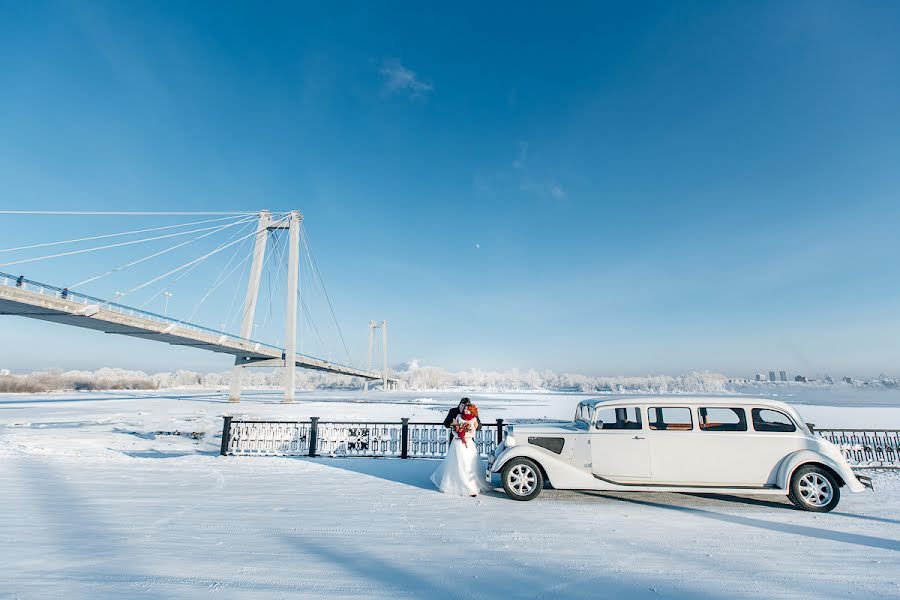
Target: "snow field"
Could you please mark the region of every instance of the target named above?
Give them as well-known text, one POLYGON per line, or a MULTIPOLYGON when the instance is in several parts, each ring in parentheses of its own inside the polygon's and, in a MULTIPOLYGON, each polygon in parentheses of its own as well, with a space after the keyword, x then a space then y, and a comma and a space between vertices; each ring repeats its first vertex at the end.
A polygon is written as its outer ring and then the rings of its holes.
MULTIPOLYGON (((532 503, 513 502, 499 492, 474 499, 445 496, 435 491, 428 478, 437 463, 425 460, 240 458, 216 456, 222 413, 264 418, 397 419, 437 420, 460 394, 392 395, 325 393, 303 396, 297 405, 279 405, 277 393, 253 394, 235 408, 219 394, 193 391, 147 394, 111 393, 0 396, 0 598, 759 598, 900 598, 900 473, 874 472, 876 493, 845 494, 836 512, 820 515, 793 510, 785 499, 676 494, 611 494, 547 491, 532 503), (177 431, 204 435, 160 435, 177 431)), ((570 418, 579 397, 564 395, 473 395, 487 418, 570 418)), ((800 406, 802 415, 822 426, 847 426, 851 416, 868 420, 868 426, 900 422, 900 409, 800 406)))

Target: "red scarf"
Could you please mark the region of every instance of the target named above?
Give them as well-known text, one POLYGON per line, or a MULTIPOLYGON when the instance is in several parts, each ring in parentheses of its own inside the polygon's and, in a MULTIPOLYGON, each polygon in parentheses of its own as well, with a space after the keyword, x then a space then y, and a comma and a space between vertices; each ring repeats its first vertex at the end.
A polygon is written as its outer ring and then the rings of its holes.
POLYGON ((471 420, 475 418, 475 414, 460 413, 460 415, 463 419, 467 420, 471 420))

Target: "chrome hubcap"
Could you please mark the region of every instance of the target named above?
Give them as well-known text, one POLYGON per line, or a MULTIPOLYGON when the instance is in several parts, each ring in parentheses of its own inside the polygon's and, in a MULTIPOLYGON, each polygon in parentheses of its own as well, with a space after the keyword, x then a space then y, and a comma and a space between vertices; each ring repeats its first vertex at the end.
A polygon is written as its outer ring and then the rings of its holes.
POLYGON ((537 479, 535 471, 530 467, 524 464, 520 464, 515 466, 509 471, 508 478, 508 482, 509 486, 517 495, 524 496, 533 492, 536 486, 537 479))
POLYGON ((799 489, 802 500, 806 503, 812 506, 823 506, 828 504, 831 500, 833 496, 833 491, 832 486, 826 478, 817 473, 807 473, 799 481, 799 489))

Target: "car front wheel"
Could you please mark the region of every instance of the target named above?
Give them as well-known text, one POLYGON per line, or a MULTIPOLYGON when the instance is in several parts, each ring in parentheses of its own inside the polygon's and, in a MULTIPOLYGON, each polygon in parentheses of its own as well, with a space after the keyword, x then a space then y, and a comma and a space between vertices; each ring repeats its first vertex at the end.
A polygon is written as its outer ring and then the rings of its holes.
POLYGON ((516 457, 505 464, 501 471, 501 479, 504 490, 512 499, 520 501, 532 500, 540 494, 544 484, 543 476, 539 466, 533 461, 524 457, 516 457))
POLYGON ((815 512, 828 512, 832 510, 838 505, 840 498, 840 492, 838 484, 833 475, 825 469, 814 465, 806 465, 797 469, 794 473, 791 480, 789 498, 792 503, 805 510, 815 512))

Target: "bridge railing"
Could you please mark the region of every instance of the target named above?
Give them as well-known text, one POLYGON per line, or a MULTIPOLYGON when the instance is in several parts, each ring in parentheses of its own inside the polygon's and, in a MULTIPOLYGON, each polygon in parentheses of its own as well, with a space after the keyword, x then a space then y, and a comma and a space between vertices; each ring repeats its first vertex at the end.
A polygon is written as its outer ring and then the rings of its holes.
MULTIPOLYGON (((264 455, 268 456, 442 458, 446 455, 451 437, 447 429, 440 422, 413 422, 405 418, 398 422, 344 421, 322 421, 316 416, 307 421, 274 421, 236 420, 231 417, 224 417, 220 454, 235 456, 264 455)), ((900 468, 900 430, 854 429, 813 429, 814 433, 838 446, 853 468, 900 468)), ((506 434, 506 425, 502 418, 484 425, 477 433, 474 442, 481 457, 486 457, 493 453, 506 434)))
MULTIPOLYGON (((230 333, 175 319, 148 311, 131 307, 85 294, 27 279, 22 276, 16 276, 6 273, 0 272, 0 287, 16 288, 40 295, 64 300, 87 306, 94 305, 101 309, 167 326, 174 325, 179 329, 191 331, 220 338, 224 337, 239 342, 243 342, 259 348, 263 348, 276 355, 283 355, 284 349, 280 347, 250 339, 240 337, 230 333)), ((302 359, 325 362, 334 367, 344 368, 350 370, 350 366, 323 360, 307 355, 297 353, 297 357, 302 359)))
MULTIPOLYGON (((374 457, 411 458, 440 458, 446 455, 450 440, 450 432, 439 422, 413 422, 405 418, 398 422, 340 421, 321 421, 316 416, 308 421, 259 421, 237 420, 225 416, 220 454, 238 456, 258 455, 277 456, 374 457)), ((484 424, 472 441, 482 458, 492 454, 501 441, 505 431, 503 419, 484 424)))
POLYGON ((149 321, 164 325, 175 325, 179 328, 218 337, 225 336, 233 340, 242 341, 265 348, 275 352, 281 353, 284 349, 265 343, 239 337, 229 333, 186 322, 148 311, 131 307, 103 299, 34 281, 21 277, 0 272, 0 285, 7 287, 21 289, 44 296, 62 299, 87 306, 95 305, 104 310, 108 310, 119 314, 149 321))

